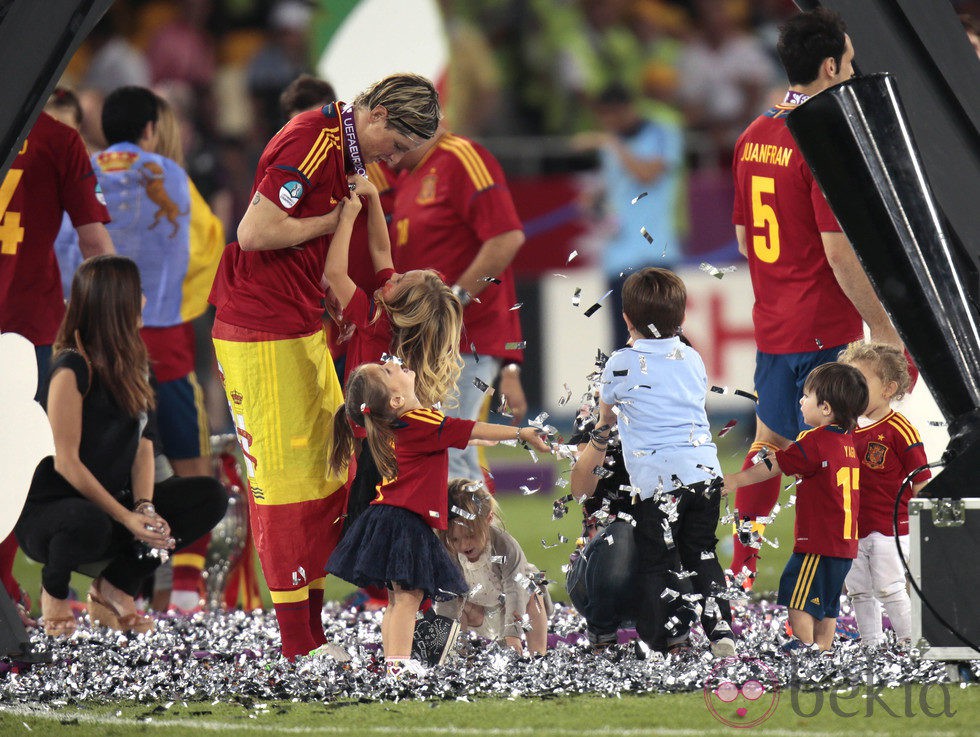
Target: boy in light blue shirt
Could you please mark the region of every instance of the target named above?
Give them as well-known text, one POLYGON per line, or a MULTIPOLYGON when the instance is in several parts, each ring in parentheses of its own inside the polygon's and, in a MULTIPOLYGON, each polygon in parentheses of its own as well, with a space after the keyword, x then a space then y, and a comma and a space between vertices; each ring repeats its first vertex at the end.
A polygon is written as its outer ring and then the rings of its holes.
POLYGON ((735 653, 729 601, 712 596, 726 583, 715 553, 720 494, 710 483, 722 474, 704 408, 708 384, 703 362, 696 350, 680 337, 687 297, 684 282, 670 270, 648 267, 628 276, 622 290, 623 316, 633 344, 610 355, 602 374, 598 443, 607 438, 611 427, 618 424, 625 464, 634 488, 639 599, 638 634, 650 648, 667 652, 685 649, 696 606, 702 607, 701 621, 716 656, 727 657, 735 653), (678 608, 678 597, 687 605, 678 608))

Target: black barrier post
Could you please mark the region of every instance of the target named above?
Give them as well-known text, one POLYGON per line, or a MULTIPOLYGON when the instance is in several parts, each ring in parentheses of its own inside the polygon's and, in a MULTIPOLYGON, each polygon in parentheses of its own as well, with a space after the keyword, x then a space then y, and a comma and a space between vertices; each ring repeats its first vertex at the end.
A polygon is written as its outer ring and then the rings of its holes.
POLYGON ((892 77, 886 73, 851 79, 810 98, 787 116, 788 126, 881 299, 949 423, 951 439, 945 455, 946 467, 927 488, 930 495, 955 498, 977 495, 976 464, 980 462, 980 321, 961 276, 966 268, 946 232, 892 77))

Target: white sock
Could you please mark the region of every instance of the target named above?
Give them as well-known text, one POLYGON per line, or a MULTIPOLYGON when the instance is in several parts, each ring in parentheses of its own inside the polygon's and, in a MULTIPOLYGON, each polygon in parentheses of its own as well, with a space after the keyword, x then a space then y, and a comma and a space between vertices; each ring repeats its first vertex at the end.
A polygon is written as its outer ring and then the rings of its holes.
POLYGON ((183 610, 188 611, 197 607, 200 603, 200 597, 197 591, 193 591, 173 590, 171 594, 170 601, 171 605, 183 610))

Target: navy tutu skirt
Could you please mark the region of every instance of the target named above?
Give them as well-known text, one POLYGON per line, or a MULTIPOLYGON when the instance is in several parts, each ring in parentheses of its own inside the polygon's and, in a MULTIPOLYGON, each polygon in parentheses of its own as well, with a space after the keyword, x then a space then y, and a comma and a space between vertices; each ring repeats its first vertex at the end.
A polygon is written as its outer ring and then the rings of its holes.
POLYGON ((439 601, 449 600, 469 591, 460 569, 429 525, 414 512, 390 505, 376 504, 368 507, 346 532, 331 556, 326 567, 327 572, 360 587, 370 586, 383 587, 396 583, 403 588, 423 591, 426 596, 439 601))

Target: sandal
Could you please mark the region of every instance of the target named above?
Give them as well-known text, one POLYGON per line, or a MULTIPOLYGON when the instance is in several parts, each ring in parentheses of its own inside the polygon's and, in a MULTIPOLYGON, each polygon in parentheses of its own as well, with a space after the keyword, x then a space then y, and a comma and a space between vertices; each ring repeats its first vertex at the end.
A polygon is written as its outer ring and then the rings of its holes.
POLYGON ((152 631, 155 626, 154 621, 147 616, 135 613, 124 616, 120 615, 116 607, 101 595, 100 584, 101 579, 95 579, 88 593, 87 601, 90 620, 93 625, 101 625, 119 631, 132 631, 138 633, 144 633, 152 631))
POLYGON ((44 631, 47 636, 55 637, 64 636, 70 636, 75 633, 77 627, 77 623, 74 616, 52 618, 44 617, 44 631))

